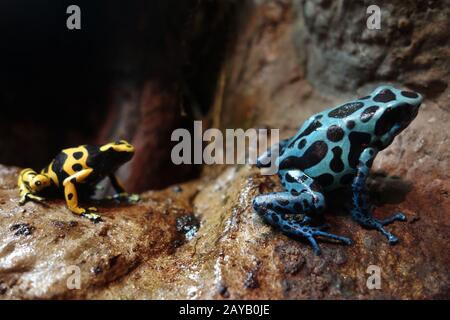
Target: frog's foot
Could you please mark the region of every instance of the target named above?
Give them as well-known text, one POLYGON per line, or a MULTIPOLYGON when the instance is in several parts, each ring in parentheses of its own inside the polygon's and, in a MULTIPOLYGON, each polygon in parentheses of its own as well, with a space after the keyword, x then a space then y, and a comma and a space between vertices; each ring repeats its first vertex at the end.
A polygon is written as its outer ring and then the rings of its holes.
POLYGON ((102 221, 101 217, 100 215, 95 212, 97 212, 97 208, 93 207, 90 207, 87 209, 80 208, 81 212, 82 210, 81 216, 88 219, 93 222, 96 223, 102 221))
POLYGON ((132 194, 128 196, 128 202, 131 203, 138 203, 136 202, 140 201, 140 197, 139 194, 132 194))
POLYGON ((349 245, 353 242, 348 238, 336 235, 323 231, 327 226, 321 214, 325 205, 323 194, 317 191, 312 191, 310 186, 314 181, 303 174, 295 171, 290 171, 282 176, 287 176, 291 181, 297 177, 300 182, 289 182, 292 192, 278 192, 258 195, 253 201, 253 208, 265 221, 281 230, 284 233, 292 236, 306 238, 311 244, 315 253, 319 255, 321 251, 317 243, 316 237, 327 239, 349 245), (295 219, 299 214, 303 215, 302 219, 295 219), (304 178, 301 181, 300 177, 304 178))
POLYGON ((385 219, 381 220, 376 219, 371 216, 372 215, 364 214, 358 209, 352 209, 351 213, 354 220, 364 227, 370 229, 374 229, 380 231, 384 235, 385 235, 391 245, 398 243, 399 239, 394 235, 385 229, 383 227, 392 223, 396 221, 406 221, 406 217, 403 213, 399 212, 385 219))
POLYGON ((28 201, 32 201, 40 203, 44 203, 42 202, 46 199, 45 198, 35 195, 34 195, 30 193, 27 193, 23 195, 19 201, 19 205, 23 205, 28 201))
POLYGON ((315 237, 320 237, 337 241, 341 243, 346 245, 350 245, 352 244, 352 240, 346 237, 336 235, 331 233, 325 232, 317 228, 311 227, 302 227, 303 230, 301 232, 308 240, 311 244, 316 255, 320 255, 321 254, 321 250, 317 244, 315 237))
MULTIPOLYGON (((351 239, 341 236, 326 232, 322 230, 328 226, 326 223, 318 227, 308 226, 310 225, 304 225, 302 221, 300 223, 289 220, 286 219, 283 214, 280 214, 276 212, 266 208, 259 208, 258 213, 263 215, 264 219, 269 223, 277 227, 284 233, 289 235, 302 237, 307 239, 310 243, 316 255, 320 255, 321 251, 319 246, 317 243, 316 237, 324 238, 333 240, 347 245, 351 245, 352 243, 351 239)), ((307 221, 311 221, 308 218, 307 221)))
POLYGON ((107 197, 107 199, 111 200, 115 200, 121 202, 133 203, 137 203, 140 199, 140 196, 137 194, 129 194, 125 192, 121 193, 117 193, 112 196, 107 197))
POLYGON ((333 240, 347 245, 351 245, 352 243, 351 239, 345 237, 322 231, 318 228, 307 226, 295 226, 291 225, 287 227, 285 225, 280 228, 284 233, 305 238, 308 240, 313 248, 314 253, 317 255, 321 255, 321 250, 317 242, 316 237, 319 237, 333 240))
POLYGON ((97 209, 92 207, 91 207, 83 213, 82 212, 81 216, 88 219, 94 223, 98 223, 98 222, 102 221, 102 220, 101 216, 91 211, 97 211, 97 209))

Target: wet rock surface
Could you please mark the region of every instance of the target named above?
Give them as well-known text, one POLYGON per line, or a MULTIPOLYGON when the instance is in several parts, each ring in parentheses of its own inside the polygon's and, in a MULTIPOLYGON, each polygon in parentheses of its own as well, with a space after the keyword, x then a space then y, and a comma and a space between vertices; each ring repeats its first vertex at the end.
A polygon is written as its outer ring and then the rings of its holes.
POLYGON ((373 298, 392 299, 433 299, 450 297, 449 265, 450 185, 448 173, 450 168, 448 89, 448 44, 441 38, 450 21, 440 14, 445 12, 438 1, 418 1, 421 14, 411 17, 401 1, 394 1, 387 7, 389 32, 377 35, 365 34, 355 38, 355 28, 360 30, 366 7, 336 8, 333 1, 247 1, 242 8, 239 30, 221 72, 211 117, 212 126, 223 128, 279 128, 281 138, 294 134, 299 125, 312 114, 366 93, 382 81, 423 91, 425 100, 417 118, 389 147, 377 156, 369 185, 372 199, 378 206, 374 216, 381 218, 402 210, 409 221, 387 227, 402 240, 395 246, 390 246, 382 235, 375 231, 363 229, 351 220, 347 212, 344 194, 330 195, 326 218, 333 233, 351 237, 355 243, 349 247, 320 241, 322 256, 315 256, 307 242, 287 237, 264 223, 252 210, 251 203, 256 194, 280 190, 278 177, 261 176, 259 170, 250 166, 208 166, 198 180, 157 191, 144 192, 140 203, 128 207, 106 202, 96 204, 105 220, 97 225, 71 214, 62 200, 49 200, 46 206, 31 203, 19 208, 16 184, 18 169, 0 166, 0 298, 223 299, 309 299, 320 298, 343 299, 373 298), (368 267, 379 266, 381 273, 381 290, 371 290, 367 288, 368 267), (67 285, 73 266, 79 267, 81 278, 80 289, 70 290, 67 285), (356 14, 344 25, 338 26, 346 12, 356 14), (368 52, 367 58, 355 60, 358 48, 368 52), (393 25, 398 12, 407 17, 393 25), (341 67, 333 59, 344 54, 341 67), (345 75, 335 69, 347 66, 345 75))
POLYGON ((142 194, 142 202, 136 205, 122 205, 105 201, 94 203, 102 214, 103 222, 96 224, 72 214, 66 207, 64 200, 50 200, 43 204, 28 202, 23 206, 19 206, 16 187, 17 169, 0 166, 0 280, 3 298, 69 298, 83 297, 92 290, 103 288, 111 282, 120 281, 141 264, 149 256, 156 256, 163 253, 168 254, 185 241, 184 235, 176 231, 176 218, 192 212, 186 201, 176 197, 170 198, 172 191, 161 192, 155 197, 151 194, 142 194), (70 276, 81 275, 80 282, 81 290, 70 290, 75 284, 70 276))
MULTIPOLYGON (((286 236, 268 226, 252 211, 251 202, 256 194, 281 188, 276 177, 260 176, 259 171, 249 166, 228 168, 218 178, 182 185, 182 192, 175 192, 172 187, 164 191, 143 193, 140 204, 125 207, 104 203, 98 206, 105 222, 95 224, 73 215, 66 209, 62 200, 50 200, 47 207, 30 202, 19 208, 16 188, 13 183, 17 171, 1 167, 1 182, 10 180, 11 183, 2 184, 0 214, 0 278, 2 298, 87 298, 128 299, 236 299, 385 298, 444 298, 449 296, 448 266, 450 262, 447 254, 449 247, 448 182, 435 183, 427 188, 416 186, 409 189, 400 203, 380 203, 375 216, 383 217, 400 210, 406 213, 409 222, 394 224, 388 228, 402 239, 397 246, 390 246, 381 234, 363 229, 354 223, 336 199, 325 214, 333 232, 351 237, 355 244, 349 247, 321 241, 322 255, 316 257, 307 243, 286 236), (371 264, 381 268, 381 290, 369 290, 366 285, 368 276, 367 269, 371 264), (74 267, 79 268, 81 278, 80 289, 70 289, 74 267), (188 239, 185 230, 192 232, 192 224, 195 230, 188 239), (427 200, 422 200, 424 192, 427 200)), ((402 190, 402 179, 377 175, 371 181, 372 196, 383 199, 392 191, 391 180, 396 181, 398 190, 402 190)))

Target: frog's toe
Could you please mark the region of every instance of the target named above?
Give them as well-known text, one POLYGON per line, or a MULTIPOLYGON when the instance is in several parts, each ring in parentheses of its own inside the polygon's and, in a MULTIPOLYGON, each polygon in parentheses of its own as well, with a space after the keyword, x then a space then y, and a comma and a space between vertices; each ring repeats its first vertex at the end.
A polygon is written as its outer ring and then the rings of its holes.
POLYGON ((315 254, 317 255, 321 255, 321 250, 314 236, 318 236, 335 240, 346 245, 350 245, 353 243, 351 239, 344 237, 321 231, 314 231, 310 234, 306 238, 310 243, 312 247, 315 254))
POLYGON ((397 213, 385 219, 381 220, 376 219, 371 216, 365 215, 360 212, 355 210, 352 213, 354 219, 361 225, 366 228, 378 230, 380 232, 388 239, 389 244, 393 245, 399 242, 399 239, 394 235, 385 229, 384 226, 388 225, 396 221, 406 221, 406 216, 402 213, 397 213))
POLYGON ((301 233, 297 235, 301 235, 300 234, 307 240, 308 240, 312 248, 314 253, 317 255, 321 255, 321 250, 317 242, 317 241, 312 233, 304 232, 304 230, 299 232, 301 233))
POLYGON ((107 196, 106 199, 110 200, 114 200, 119 201, 123 199, 124 198, 124 194, 120 193, 117 193, 111 196, 107 196))
POLYGON ((25 204, 27 201, 27 200, 26 196, 22 196, 19 201, 19 205, 21 205, 21 206, 25 204))
POLYGON ((128 196, 128 202, 133 203, 138 203, 136 202, 140 201, 140 196, 137 194, 132 194, 128 196))
POLYGON ((389 234, 387 237, 388 237, 388 242, 390 245, 394 245, 398 243, 399 241, 398 237, 397 237, 394 235, 393 234, 389 234))
POLYGON ((352 240, 346 237, 340 236, 331 233, 320 231, 322 230, 317 230, 319 231, 315 231, 312 233, 316 236, 320 236, 326 238, 332 239, 347 245, 351 245, 353 243, 352 240))
POLYGON ((353 243, 353 241, 349 238, 343 237, 342 236, 340 241, 346 245, 352 245, 353 243))
POLYGON ((19 201, 19 202, 20 205, 24 205, 27 201, 32 201, 42 203, 45 199, 45 198, 29 193, 24 195, 23 195, 19 201))
POLYGON ((407 219, 404 213, 399 212, 387 218, 379 221, 374 219, 376 225, 377 224, 378 224, 376 228, 377 229, 383 234, 386 236, 390 245, 394 245, 398 243, 399 242, 399 238, 386 230, 382 227, 391 224, 396 221, 406 221, 407 219))
POLYGON ((396 221, 405 221, 407 220, 406 215, 401 212, 399 212, 387 218, 380 221, 381 225, 386 226, 384 225, 388 225, 396 221))
POLYGON ((310 243, 312 247, 313 251, 317 256, 321 255, 321 250, 317 242, 313 236, 310 236, 306 238, 310 243))
POLYGON ((374 220, 376 224, 375 229, 381 232, 388 240, 389 244, 393 245, 399 242, 399 241, 398 237, 391 233, 385 229, 383 227, 382 223, 377 220, 374 220))
POLYGON ((135 203, 139 201, 140 200, 140 196, 137 194, 130 194, 123 192, 125 193, 119 193, 115 194, 112 196, 108 197, 108 199, 115 200, 120 202, 124 201, 130 203, 135 203))
POLYGON ((91 212, 87 212, 81 215, 83 216, 83 217, 88 219, 94 223, 98 223, 98 222, 102 221, 102 219, 100 215, 91 212))

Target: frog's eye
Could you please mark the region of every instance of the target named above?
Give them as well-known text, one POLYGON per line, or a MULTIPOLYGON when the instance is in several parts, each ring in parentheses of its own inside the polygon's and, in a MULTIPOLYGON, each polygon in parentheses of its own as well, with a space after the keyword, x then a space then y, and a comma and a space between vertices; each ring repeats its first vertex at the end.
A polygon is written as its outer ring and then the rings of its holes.
POLYGON ((411 105, 406 103, 402 103, 394 108, 386 108, 383 114, 377 122, 375 128, 375 134, 379 136, 386 134, 388 131, 396 125, 408 123, 412 120, 413 116, 411 105))
POLYGON ((37 189, 38 190, 47 186, 50 184, 50 179, 44 175, 40 174, 38 176, 37 174, 31 183, 32 187, 37 189))

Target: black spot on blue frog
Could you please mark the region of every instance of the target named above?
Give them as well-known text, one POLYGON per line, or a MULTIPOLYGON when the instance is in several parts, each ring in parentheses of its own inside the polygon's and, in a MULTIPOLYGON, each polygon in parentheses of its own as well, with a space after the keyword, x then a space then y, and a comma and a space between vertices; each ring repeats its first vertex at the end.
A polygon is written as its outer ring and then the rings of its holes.
POLYGON ((390 244, 398 243, 398 238, 383 227, 395 221, 406 221, 404 213, 398 213, 384 220, 378 220, 372 217, 372 207, 368 202, 366 181, 374 159, 379 152, 389 146, 397 135, 410 124, 417 115, 423 97, 415 92, 399 90, 389 86, 380 86, 369 95, 312 116, 305 122, 295 136, 284 140, 272 147, 258 159, 257 166, 264 167, 276 147, 280 154, 277 159, 278 172, 284 191, 258 195, 253 202, 254 209, 269 223, 289 235, 304 237, 310 242, 316 254, 321 254, 315 237, 329 238, 345 244, 352 244, 350 239, 323 231, 325 225, 322 213, 326 203, 324 194, 329 191, 344 187, 352 187, 352 218, 365 228, 378 230, 387 237, 390 244), (304 219, 292 219, 293 215, 303 214, 304 219))

